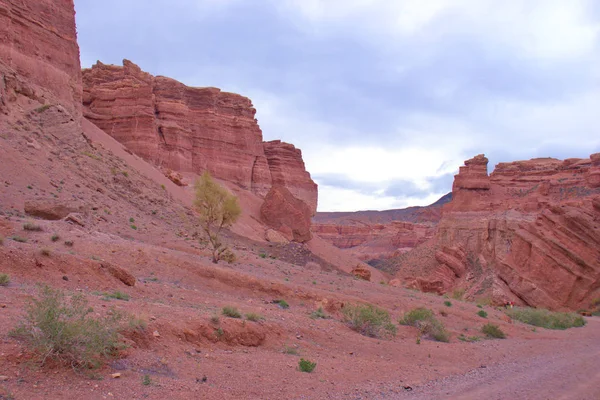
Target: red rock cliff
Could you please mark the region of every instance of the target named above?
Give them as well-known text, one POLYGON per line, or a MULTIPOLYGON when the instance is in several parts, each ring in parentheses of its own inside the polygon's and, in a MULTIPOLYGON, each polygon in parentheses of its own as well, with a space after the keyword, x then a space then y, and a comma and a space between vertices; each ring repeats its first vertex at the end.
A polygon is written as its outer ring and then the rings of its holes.
POLYGON ((223 92, 216 88, 193 88, 169 78, 152 76, 125 59, 122 67, 98 63, 91 68, 83 71, 83 93, 84 115, 92 122, 126 146, 133 152, 159 166, 178 171, 199 173, 207 169, 217 178, 235 183, 263 197, 267 194, 273 184, 279 184, 289 188, 293 195, 307 203, 314 214, 316 209, 317 187, 305 169, 300 150, 291 145, 279 141, 263 143, 261 130, 255 118, 256 111, 248 98, 236 94, 223 92))
POLYGON ((13 0, 0 0, 0 111, 8 106, 8 102, 15 100, 16 92, 43 103, 60 104, 78 119, 81 113, 81 73, 74 15, 74 5, 72 0, 37 0, 33 1, 13 0))
POLYGON ((448 290, 458 286, 467 290, 467 297, 490 297, 496 304, 510 299, 518 303, 555 309, 564 308, 576 309, 588 306, 591 299, 600 295, 600 211, 596 205, 600 200, 600 189, 596 184, 598 154, 588 159, 568 159, 563 161, 549 158, 498 164, 489 178, 483 173, 484 157, 478 155, 477 172, 472 171, 473 159, 468 161, 456 177, 452 195, 459 201, 449 203, 438 226, 437 241, 440 249, 435 257, 441 266, 438 272, 445 272, 448 277, 437 282, 448 290))
POLYGON ((316 212, 317 206, 317 186, 312 180, 309 173, 306 171, 301 151, 291 144, 286 143, 279 140, 264 142, 264 149, 271 175, 273 185, 281 185, 287 187, 294 196, 304 201, 309 207, 313 216, 316 212))

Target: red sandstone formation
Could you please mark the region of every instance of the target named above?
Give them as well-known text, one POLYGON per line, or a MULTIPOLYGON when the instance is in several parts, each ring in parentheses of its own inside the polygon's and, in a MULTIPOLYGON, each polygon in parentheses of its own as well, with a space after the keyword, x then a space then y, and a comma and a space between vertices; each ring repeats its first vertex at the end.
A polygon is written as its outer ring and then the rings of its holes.
POLYGON ((440 250, 434 255, 440 267, 435 273, 443 278, 429 279, 426 286, 435 287, 436 293, 458 287, 466 289, 469 298, 489 296, 497 304, 509 299, 520 304, 545 307, 577 309, 600 295, 600 212, 598 208, 600 189, 596 184, 600 159, 599 154, 593 154, 590 159, 568 159, 563 161, 549 158, 498 164, 490 177, 486 175, 487 159, 481 155, 467 161, 456 177, 453 189, 453 201, 445 207, 436 238, 440 250))
POLYGON ((152 76, 125 59, 122 67, 98 63, 91 68, 83 71, 84 97, 84 115, 93 123, 122 143, 134 153, 159 166, 177 171, 199 173, 207 169, 217 178, 232 182, 263 197, 273 185, 284 185, 298 198, 306 202, 314 214, 317 202, 317 187, 305 169, 300 150, 289 144, 276 141, 263 143, 261 130, 255 118, 256 111, 248 98, 214 88, 193 88, 169 78, 152 76))
POLYGON ((339 248, 345 250, 362 260, 368 260, 384 258, 388 258, 398 253, 407 251, 428 240, 434 235, 435 227, 430 224, 417 224, 401 221, 394 221, 384 224, 370 224, 357 221, 345 220, 346 224, 324 223, 313 223, 312 229, 314 233, 339 248))
POLYGON ((297 242, 305 242, 310 240, 312 236, 310 228, 312 212, 308 205, 303 201, 296 198, 286 187, 282 186, 276 185, 268 193, 260 210, 261 218, 265 223, 283 234, 287 240, 293 240, 297 242))
POLYGON ((364 261, 388 259, 397 255, 408 251, 432 238, 435 232, 435 226, 440 219, 443 205, 450 201, 450 195, 446 195, 434 203, 425 207, 411 207, 404 209, 377 211, 340 212, 319 212, 314 216, 312 229, 315 234, 339 248, 364 261))
POLYGON ((301 151, 291 144, 286 143, 279 140, 264 142, 264 149, 271 175, 273 185, 281 185, 287 187, 294 196, 303 201, 309 206, 312 211, 313 216, 317 208, 317 186, 312 180, 309 173, 306 171, 301 151))
POLYGON ((61 104, 78 119, 81 112, 81 76, 79 58, 79 49, 76 38, 73 0, 56 1, 52 0, 21 1, 12 0, 0 0, 0 83, 0 112, 7 112, 8 103, 16 100, 18 93, 40 103, 61 104))

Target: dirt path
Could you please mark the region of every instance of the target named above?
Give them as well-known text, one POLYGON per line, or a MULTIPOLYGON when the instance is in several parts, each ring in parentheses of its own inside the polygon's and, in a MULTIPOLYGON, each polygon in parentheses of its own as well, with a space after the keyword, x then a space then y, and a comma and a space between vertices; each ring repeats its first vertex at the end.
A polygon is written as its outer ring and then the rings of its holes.
POLYGON ((441 399, 457 399, 516 400, 520 399, 585 400, 600 399, 600 318, 589 318, 587 326, 582 330, 573 329, 564 332, 564 339, 559 343, 547 343, 541 344, 549 347, 548 352, 540 356, 529 358, 525 355, 520 358, 487 366, 470 371, 465 374, 457 375, 434 381, 399 395, 380 397, 385 398, 424 400, 441 399))

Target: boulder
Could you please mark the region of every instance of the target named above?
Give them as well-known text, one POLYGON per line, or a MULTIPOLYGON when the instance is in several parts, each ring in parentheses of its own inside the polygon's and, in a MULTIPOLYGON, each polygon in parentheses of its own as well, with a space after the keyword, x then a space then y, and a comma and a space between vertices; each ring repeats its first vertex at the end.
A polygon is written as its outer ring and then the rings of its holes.
POLYGON ((351 273, 356 277, 362 279, 366 281, 370 281, 371 277, 371 271, 367 268, 360 264, 358 264, 352 269, 351 273))
POLYGON ((28 215, 48 220, 59 220, 65 218, 71 213, 77 211, 77 207, 57 201, 49 200, 27 200, 24 204, 24 212, 28 215))

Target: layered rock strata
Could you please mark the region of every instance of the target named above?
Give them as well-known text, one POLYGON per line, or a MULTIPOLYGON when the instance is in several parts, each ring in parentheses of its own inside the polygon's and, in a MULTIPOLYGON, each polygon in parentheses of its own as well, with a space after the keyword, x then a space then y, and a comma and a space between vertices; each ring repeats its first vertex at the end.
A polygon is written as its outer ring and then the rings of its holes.
POLYGON ((81 73, 74 15, 74 5, 72 0, 38 0, 34 1, 0 0, 0 111, 7 113, 10 102, 16 101, 17 95, 23 95, 40 103, 61 104, 77 120, 81 113, 81 73))
POLYGON ((498 164, 489 178, 483 171, 487 168, 487 160, 482 155, 467 161, 456 177, 453 189, 453 201, 447 205, 438 227, 436 238, 440 250, 434 255, 440 266, 437 281, 428 281, 426 286, 443 288, 442 292, 458 288, 466 289, 467 298, 488 297, 494 302, 514 301, 519 304, 557 309, 564 308, 576 309, 587 306, 591 299, 600 296, 600 211, 596 205, 600 200, 600 187, 595 185, 599 156, 595 153, 588 159, 568 159, 563 161, 549 158, 498 164))
POLYGON ((217 178, 234 183, 264 198, 273 185, 282 185, 288 188, 294 196, 308 204, 313 215, 316 211, 317 199, 317 187, 305 169, 300 150, 289 144, 278 141, 262 143, 262 133, 255 117, 256 111, 248 98, 214 88, 199 88, 189 87, 172 79, 148 74, 130 61, 124 60, 122 67, 103 64, 99 62, 91 68, 83 71, 83 93, 84 115, 92 122, 123 144, 134 153, 160 167, 174 171, 200 173, 207 170, 217 178))

